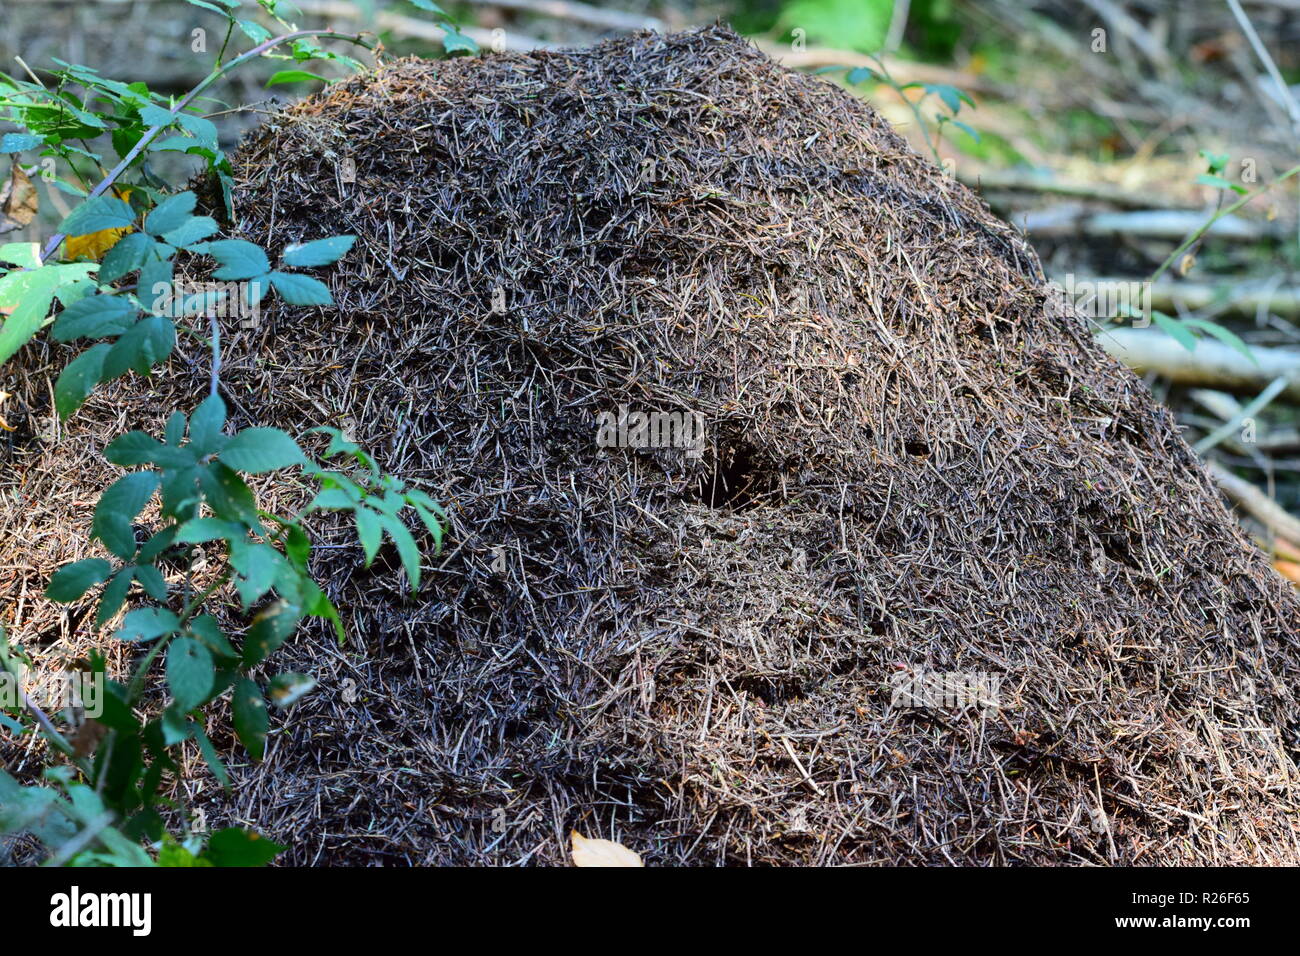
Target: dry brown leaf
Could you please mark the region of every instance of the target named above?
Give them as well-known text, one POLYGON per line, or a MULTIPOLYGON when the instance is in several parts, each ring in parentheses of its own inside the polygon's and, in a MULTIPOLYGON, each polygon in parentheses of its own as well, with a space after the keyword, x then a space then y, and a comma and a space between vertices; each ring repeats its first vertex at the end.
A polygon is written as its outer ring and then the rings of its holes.
POLYGON ((16 161, 12 163, 9 181, 0 190, 0 235, 25 227, 33 221, 38 211, 38 191, 16 161))
POLYGON ((584 868, 605 867, 640 867, 645 866, 638 854, 616 842, 602 839, 588 839, 574 829, 571 833, 572 847, 572 858, 575 866, 584 868))

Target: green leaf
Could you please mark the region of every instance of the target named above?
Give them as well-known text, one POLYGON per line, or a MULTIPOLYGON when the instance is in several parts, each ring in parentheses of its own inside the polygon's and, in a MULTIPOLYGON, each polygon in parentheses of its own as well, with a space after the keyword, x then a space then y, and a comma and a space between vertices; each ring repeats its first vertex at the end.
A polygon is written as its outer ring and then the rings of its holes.
POLYGON ((1153 311, 1152 318, 1156 325, 1172 337, 1189 352, 1194 351, 1197 343, 1196 338, 1183 323, 1159 311, 1153 311))
POLYGON ((119 640, 130 642, 147 642, 172 633, 180 629, 180 621, 176 614, 165 608, 150 607, 137 609, 128 612, 115 636, 119 640))
POLYGON ((200 517, 184 522, 178 529, 176 535, 177 540, 182 543, 202 543, 214 540, 223 540, 238 541, 247 537, 247 529, 241 524, 212 517, 200 517))
POLYGON ((163 239, 169 244, 176 247, 189 247, 206 239, 219 231, 219 227, 215 220, 208 216, 197 216, 189 219, 182 225, 164 235, 163 239))
POLYGON ((230 787, 230 781, 229 774, 211 742, 202 727, 195 725, 194 734, 199 744, 201 752, 207 764, 222 787, 229 793, 230 787))
POLYGON ((164 435, 164 440, 169 446, 178 447, 184 439, 187 425, 187 420, 185 414, 179 410, 171 413, 165 426, 164 435))
POLYGON ((450 23, 443 23, 439 25, 446 31, 442 39, 442 44, 445 52, 452 56, 458 53, 475 54, 479 49, 477 42, 470 37, 462 33, 450 23))
POLYGON ((135 569, 135 579, 150 597, 158 601, 166 601, 168 594, 168 587, 164 577, 157 567, 151 564, 138 564, 135 569))
POLYGON ((90 348, 67 365, 60 374, 55 384, 55 406, 61 420, 65 420, 84 402, 101 378, 104 359, 112 347, 106 342, 90 348))
POLYGON ((147 315, 118 338, 104 359, 103 370, 103 380, 113 379, 131 369, 142 375, 149 374, 154 365, 161 363, 169 356, 175 345, 175 325, 170 319, 157 315, 147 315))
POLYGON ((284 432, 273 428, 247 428, 233 436, 220 453, 220 460, 230 467, 246 473, 258 474, 304 463, 306 459, 296 442, 284 432))
POLYGON ((21 152, 36 149, 44 143, 42 137, 29 134, 7 133, 0 137, 0 154, 7 154, 21 152))
POLYGON ((846 79, 849 84, 856 85, 870 79, 880 81, 884 80, 877 71, 867 67, 856 67, 848 72, 846 79))
POLYGON ((220 462, 214 462, 199 470, 200 485, 209 505, 218 517, 241 522, 251 528, 258 529, 260 525, 255 500, 251 491, 235 471, 220 462))
POLYGON ((152 562, 168 548, 173 544, 177 529, 175 525, 168 525, 156 533, 141 547, 137 557, 138 562, 152 562))
POLYGON ((163 444, 146 433, 137 430, 126 433, 113 440, 104 450, 104 457, 112 463, 122 466, 131 466, 145 464, 154 464, 164 468, 171 468, 191 466, 196 463, 196 457, 191 450, 173 447, 163 444))
POLYGON ((317 683, 314 677, 306 674, 291 672, 287 672, 278 675, 270 681, 269 696, 274 705, 281 709, 289 707, 315 688, 317 683))
POLYGON ((124 333, 134 324, 139 313, 138 308, 125 296, 99 294, 85 297, 64 309, 55 320, 52 330, 52 337, 57 341, 66 342, 81 338, 97 338, 124 333))
MULTIPOLYGON (((53 303, 54 291, 47 288, 34 291, 13 307, 0 329, 0 365, 5 362, 33 337, 48 315, 53 303)), ((20 273, 19 275, 38 275, 39 271, 31 273, 20 273)))
POLYGON ((284 558, 278 551, 266 544, 235 540, 230 543, 230 564, 239 574, 235 581, 235 585, 246 607, 258 599, 270 589, 276 578, 284 558))
POLYGON ((230 828, 216 832, 210 839, 208 847, 202 856, 218 867, 261 867, 272 861, 285 847, 260 837, 257 833, 237 828, 230 828))
POLYGON ((302 70, 285 70, 274 73, 265 84, 267 88, 277 85, 291 83, 317 81, 327 83, 327 78, 302 70))
POLYGON ((363 506, 357 506, 354 515, 358 536, 365 555, 365 566, 369 568, 377 552, 382 540, 382 533, 381 516, 363 506))
POLYGON ((112 572, 112 566, 107 560, 92 558, 65 565, 53 574, 44 595, 51 600, 65 603, 79 599, 93 586, 107 580, 112 572))
POLYGON ((444 531, 442 523, 436 515, 422 504, 411 500, 411 505, 423 523, 434 539, 435 549, 441 552, 444 531))
POLYGON ((270 265, 265 253, 260 247, 247 241, 226 239, 209 242, 204 244, 196 250, 217 259, 221 267, 213 273, 214 278, 222 280, 241 280, 258 278, 270 270, 270 265))
POLYGON ((240 655, 230 643, 228 639, 222 631, 215 617, 205 614, 191 619, 188 624, 188 629, 214 656, 227 660, 238 660, 240 655))
POLYGON ((255 21, 244 19, 240 19, 236 21, 239 28, 254 44, 259 44, 271 38, 271 33, 264 27, 255 21))
POLYGON ((155 237, 162 237, 184 225, 191 217, 197 202, 197 195, 191 191, 186 191, 171 196, 164 200, 148 213, 143 224, 144 230, 155 237))
POLYGON ((403 523, 394 516, 383 514, 378 516, 384 529, 397 548, 400 558, 413 590, 418 590, 420 577, 420 555, 418 547, 413 537, 403 523))
POLYGON ((266 737, 269 729, 269 715, 260 688, 252 679, 243 678, 236 685, 232 700, 233 721, 237 735, 254 760, 261 760, 264 754, 266 737))
POLYGON ((976 104, 966 93, 954 86, 946 84, 925 84, 923 88, 928 93, 937 94, 945 105, 955 117, 958 114, 963 101, 967 103, 973 108, 976 104))
POLYGON ((1230 330, 1220 324, 1199 318, 1188 318, 1183 320, 1185 325, 1200 329, 1241 354, 1255 365, 1259 365, 1258 359, 1248 345, 1238 336, 1230 330))
POLYGON ((167 652, 166 670, 167 682, 177 706, 182 711, 189 711, 204 701, 212 689, 215 669, 212 656, 206 647, 196 640, 181 636, 172 643, 167 652))
POLYGON ((97 612, 95 624, 97 628, 106 626, 111 619, 120 611, 125 601, 134 577, 134 568, 128 567, 121 570, 113 576, 104 589, 97 612))
POLYGON ((0 262, 12 264, 26 270, 34 270, 40 268, 42 264, 40 258, 40 244, 35 242, 16 242, 0 245, 0 262))
POLYGON ((211 395, 199 405, 190 418, 189 431, 189 446, 198 456, 204 456, 220 451, 229 439, 222 432, 227 416, 225 402, 217 395, 211 395))
POLYGON ((300 609, 284 600, 278 600, 257 614, 251 624, 243 645, 243 662, 246 667, 253 667, 260 663, 276 650, 293 632, 301 615, 300 609))
POLYGON ((307 306, 326 306, 334 303, 328 287, 318 280, 309 276, 276 271, 270 273, 270 283, 284 300, 292 305, 307 306))
POLYGON ((285 265, 297 268, 318 267, 334 263, 352 248, 356 237, 352 235, 344 235, 312 241, 304 244, 289 245, 284 251, 282 258, 285 265))
POLYGON ((115 197, 101 195, 87 200, 77 207, 60 225, 59 231, 66 235, 75 237, 105 230, 131 227, 135 219, 135 213, 127 202, 115 197))
POLYGON ((437 3, 432 0, 410 0, 411 3, 418 8, 435 14, 442 17, 450 17, 437 3))
POLYGON ((134 556, 136 550, 135 535, 132 525, 134 520, 157 490, 160 477, 153 471, 142 471, 123 476, 105 491, 96 506, 92 523, 92 537, 99 538, 112 554, 127 560, 134 556))

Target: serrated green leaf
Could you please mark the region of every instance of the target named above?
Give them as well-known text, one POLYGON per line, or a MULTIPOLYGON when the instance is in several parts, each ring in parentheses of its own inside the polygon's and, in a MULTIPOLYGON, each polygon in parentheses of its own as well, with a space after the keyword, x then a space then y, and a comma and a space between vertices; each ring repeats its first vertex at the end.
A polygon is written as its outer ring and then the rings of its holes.
POLYGON ((65 420, 84 402, 101 378, 104 360, 112 346, 103 342, 85 351, 66 366, 57 379, 55 389, 55 399, 56 409, 61 420, 65 420))
POLYGON ((132 582, 134 578, 134 568, 127 567, 123 569, 113 576, 105 587, 98 606, 95 625, 97 628, 106 626, 111 619, 119 612, 124 604, 132 582))
POLYGON ((215 220, 208 216, 197 216, 189 218, 183 225, 166 233, 163 238, 170 245, 184 248, 200 242, 219 231, 219 227, 215 220))
POLYGON ((324 77, 302 70, 285 70, 274 73, 264 85, 268 88, 276 85, 291 83, 315 81, 325 83, 329 82, 324 77))
POLYGON ((115 197, 101 195, 87 200, 77 207, 60 225, 59 231, 68 236, 75 237, 105 230, 131 227, 135 219, 135 213, 127 202, 115 197))
POLYGON ((227 416, 225 402, 217 395, 210 395, 196 409, 190 418, 189 431, 189 446, 198 456, 205 456, 220 451, 230 439, 222 432, 227 416))
POLYGON ((197 462, 193 452, 188 449, 176 448, 165 445, 144 432, 136 430, 122 435, 112 441, 104 450, 104 457, 112 463, 122 466, 132 466, 144 464, 154 464, 164 468, 174 468, 192 466, 197 462))
POLYGON ((254 530, 260 528, 255 499, 251 491, 235 471, 220 462, 213 462, 199 470, 200 486, 210 507, 218 517, 241 522, 254 530))
POLYGON ((212 689, 215 669, 211 654, 205 646, 192 638, 180 637, 173 641, 167 652, 166 671, 167 683, 177 707, 183 711, 189 711, 204 701, 212 689))
POLYGON ((269 715, 260 688, 252 679, 243 678, 236 685, 232 700, 233 721, 237 735, 254 760, 261 760, 264 754, 266 737, 269 729, 269 715))
POLYGON ((230 467, 245 473, 258 474, 304 463, 306 459, 296 442, 282 430, 271 428, 247 428, 235 434, 220 452, 220 460, 230 467))
POLYGON ((168 594, 168 587, 162 574, 153 564, 137 564, 135 571, 135 579, 141 586, 147 595, 157 601, 166 601, 168 594))
POLYGON ((202 543, 215 540, 225 540, 238 541, 247 538, 247 530, 242 524, 213 517, 201 517, 187 521, 180 525, 176 533, 177 542, 186 543, 202 543))
POLYGON ((51 600, 65 603, 79 599, 93 586, 107 580, 112 572, 112 566, 108 561, 97 558, 90 558, 66 565, 53 574, 44 595, 51 600))
POLYGON ((307 268, 324 266, 334 263, 348 252, 355 242, 356 237, 352 235, 342 235, 289 246, 285 248, 282 258, 285 265, 296 268, 307 268))
POLYGON ((63 310, 56 319, 52 328, 52 336, 56 341, 67 342, 82 338, 97 338, 125 333, 134 324, 139 314, 138 308, 125 296, 99 294, 83 298, 63 310))
POLYGON ((270 273, 270 282, 278 294, 289 304, 301 306, 326 306, 334 303, 328 287, 318 280, 309 276, 275 271, 270 273))
POLYGON ((152 209, 146 216, 143 224, 144 230, 154 237, 163 237, 174 230, 178 229, 191 219, 197 200, 196 194, 191 191, 185 191, 168 197, 152 209))
POLYGON ((135 535, 132 525, 135 519, 158 488, 159 476, 153 471, 142 471, 123 476, 105 491, 96 506, 92 523, 92 537, 100 539, 111 552, 120 558, 129 559, 134 556, 136 550, 135 535))
POLYGON ((386 514, 380 514, 379 519, 385 531, 396 546, 403 566, 413 590, 418 590, 420 578, 420 555, 418 547, 412 535, 402 522, 394 516, 386 514))
POLYGON ((176 614, 165 608, 150 607, 136 609, 127 613, 115 637, 120 640, 130 642, 148 642, 179 630, 180 622, 176 614))
POLYGON ((251 624, 243 645, 243 661, 246 667, 256 666, 277 649, 294 632, 302 611, 297 607, 284 600, 278 600, 258 613, 251 624))
POLYGON ((365 566, 369 567, 377 553, 382 541, 382 528, 380 516, 364 506, 357 506, 354 512, 354 516, 359 540, 363 548, 365 559, 365 566))
POLYGON ((234 584, 246 607, 260 598, 269 590, 276 579, 284 559, 278 551, 266 544, 235 540, 230 543, 229 563, 238 573, 234 584))
POLYGON ((199 251, 216 259, 221 267, 212 273, 215 278, 223 281, 253 279, 266 274, 271 268, 265 252, 255 244, 242 240, 225 239, 209 242, 202 245, 199 251))

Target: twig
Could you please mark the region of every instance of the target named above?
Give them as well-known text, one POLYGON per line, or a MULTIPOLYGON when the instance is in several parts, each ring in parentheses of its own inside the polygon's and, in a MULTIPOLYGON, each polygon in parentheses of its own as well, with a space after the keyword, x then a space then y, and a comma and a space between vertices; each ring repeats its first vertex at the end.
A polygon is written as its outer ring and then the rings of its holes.
MULTIPOLYGON (((107 191, 162 130, 170 127, 175 117, 213 83, 235 68, 277 46, 295 39, 313 37, 345 40, 367 47, 360 34, 347 35, 318 30, 304 30, 287 34, 267 40, 212 72, 195 86, 170 109, 168 122, 148 128, 128 154, 88 193, 87 200, 95 198, 107 191)), ((51 257, 66 237, 64 233, 56 233, 46 245, 41 254, 42 261, 51 257)))
POLYGON ((1258 393, 1279 377, 1287 381, 1283 394, 1292 401, 1300 401, 1300 350, 1252 346, 1253 362, 1237 351, 1216 341, 1201 338, 1194 351, 1189 351, 1171 337, 1161 332, 1148 329, 1114 328, 1098 336, 1099 344, 1127 366, 1139 372, 1153 371, 1175 382, 1212 387, 1235 392, 1258 393))
POLYGON ((1208 472, 1222 491, 1278 536, 1292 542, 1300 541, 1300 520, 1291 515, 1254 485, 1234 475, 1217 462, 1210 461, 1205 464, 1208 472))

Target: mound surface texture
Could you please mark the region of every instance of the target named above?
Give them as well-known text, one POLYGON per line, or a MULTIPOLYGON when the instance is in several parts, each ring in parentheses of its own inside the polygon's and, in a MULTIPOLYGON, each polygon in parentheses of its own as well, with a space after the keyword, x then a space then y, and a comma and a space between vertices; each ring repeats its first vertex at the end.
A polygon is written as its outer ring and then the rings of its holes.
MULTIPOLYGON (((581 51, 402 63, 344 82, 272 118, 237 154, 236 231, 270 248, 344 232, 359 240, 328 280, 339 310, 268 310, 256 330, 229 327, 222 374, 244 424, 346 424, 387 470, 420 483, 447 504, 453 526, 418 595, 405 588, 395 562, 362 572, 351 531, 330 527, 317 565, 352 635, 341 651, 325 631, 301 634, 275 664, 315 672, 323 685, 282 721, 263 765, 238 770, 234 802, 208 815, 256 822, 303 863, 563 863, 570 829, 618 839, 653 863, 1152 864, 1297 862, 1297 599, 1241 534, 1164 409, 1094 343, 1083 321, 1050 317, 1035 254, 971 192, 916 154, 871 108, 829 82, 783 70, 729 31, 715 28, 674 36, 640 35, 581 51), (598 447, 598 415, 620 409, 702 415, 705 452, 598 447), (1001 678, 999 710, 891 707, 890 679, 920 672, 985 673, 1001 678)), ((207 367, 199 348, 171 374, 74 419, 123 427, 113 411, 144 420, 169 393, 197 395, 207 367)), ((47 459, 26 464, 97 489, 105 476, 47 459)))

